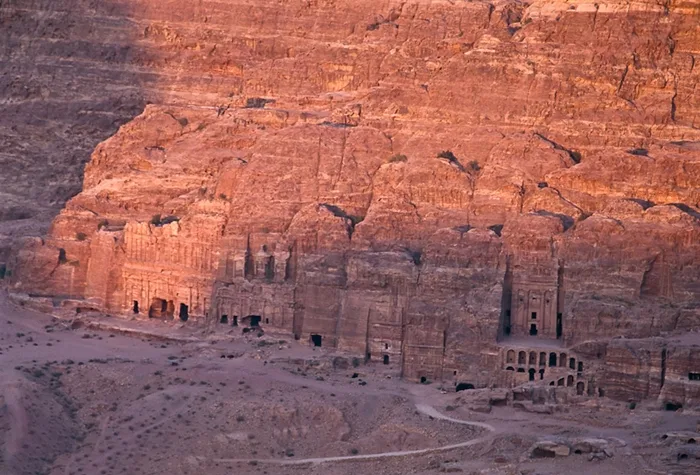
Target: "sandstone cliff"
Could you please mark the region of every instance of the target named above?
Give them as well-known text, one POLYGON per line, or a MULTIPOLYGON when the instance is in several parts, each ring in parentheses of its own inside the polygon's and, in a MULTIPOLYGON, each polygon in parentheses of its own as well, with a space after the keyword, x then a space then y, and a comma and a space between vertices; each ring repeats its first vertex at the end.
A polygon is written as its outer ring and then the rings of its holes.
MULTIPOLYGON (((60 35, 41 29, 27 47, 45 61, 38 44, 64 44, 53 56, 100 69, 102 82, 73 63, 67 70, 96 79, 89 95, 129 90, 127 113, 142 100, 154 103, 96 148, 85 170, 83 187, 54 220, 47 239, 27 239, 9 263, 14 291, 85 302, 110 312, 144 316, 248 323, 259 318, 262 325, 293 333, 297 338, 400 364, 405 377, 465 381, 480 385, 527 381, 527 365, 552 367, 536 356, 552 345, 587 363, 585 371, 574 365, 569 376, 618 398, 658 396, 667 390, 682 403, 697 404, 700 388, 684 373, 700 372, 695 358, 673 360, 682 390, 663 388, 661 354, 677 343, 695 355, 691 342, 646 340, 700 328, 700 98, 699 94, 700 8, 692 1, 532 1, 294 1, 279 3, 252 1, 198 2, 121 0, 108 7, 87 2, 57 2, 85 7, 101 28, 60 28, 60 35), (628 350, 607 341, 614 337, 639 338, 657 370, 641 374, 628 350), (523 376, 506 372, 508 344, 534 350, 535 362, 522 361, 523 376), (122 53, 109 58, 89 47, 89 41, 113 47, 122 53), (594 341, 603 351, 588 351, 594 341)), ((10 26, 61 14, 45 1, 3 3, 1 20, 10 26)), ((92 140, 108 132, 120 119, 114 118, 87 135, 92 140)), ((566 379, 567 363, 540 378, 566 379)), ((41 182, 41 191, 67 197, 72 193, 41 182)), ((22 44, 27 34, 10 29, 7 37, 22 44)), ((71 146, 82 150, 90 142, 72 138, 71 146)), ((66 176, 77 169, 61 159, 66 176)))

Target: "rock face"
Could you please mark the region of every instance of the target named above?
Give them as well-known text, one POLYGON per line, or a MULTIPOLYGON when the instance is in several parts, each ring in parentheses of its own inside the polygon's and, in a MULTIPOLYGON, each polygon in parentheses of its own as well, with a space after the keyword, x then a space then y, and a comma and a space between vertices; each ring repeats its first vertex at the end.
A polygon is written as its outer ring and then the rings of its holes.
MULTIPOLYGON (((199 2, 122 0, 109 7, 86 2, 100 21, 110 18, 107 38, 124 45, 114 89, 135 77, 131 105, 146 99, 155 103, 96 148, 85 170, 82 192, 70 200, 53 223, 47 239, 27 239, 8 264, 13 290, 38 296, 82 300, 112 313, 264 326, 293 333, 299 339, 399 365, 405 378, 506 385, 536 380, 574 387, 579 395, 607 394, 621 399, 671 395, 680 404, 697 404, 700 384, 689 376, 700 372, 691 336, 680 343, 663 337, 700 328, 700 96, 695 93, 700 77, 700 10, 695 2, 481 1, 294 1, 279 3, 237 0, 199 2), (635 338, 649 359, 619 343, 614 337, 635 338), (526 355, 524 361, 510 361, 509 350, 526 355)), ((0 18, 9 25, 45 15, 55 2, 4 3, 0 18)), ((82 33, 68 29, 65 54, 82 33)), ((40 41, 50 43, 51 33, 39 31, 40 41)), ((95 127, 106 133, 118 120, 95 127)))

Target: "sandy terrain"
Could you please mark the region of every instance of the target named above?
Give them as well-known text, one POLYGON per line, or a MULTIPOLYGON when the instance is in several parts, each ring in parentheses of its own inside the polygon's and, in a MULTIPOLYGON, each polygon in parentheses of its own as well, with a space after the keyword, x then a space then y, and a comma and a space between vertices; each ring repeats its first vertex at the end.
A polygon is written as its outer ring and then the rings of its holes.
POLYGON ((655 404, 639 405, 633 412, 625 404, 606 401, 584 406, 562 406, 552 415, 536 414, 508 407, 493 407, 489 413, 479 412, 487 390, 444 393, 437 386, 403 383, 392 366, 360 362, 322 350, 313 350, 285 335, 243 334, 240 328, 197 329, 159 322, 128 322, 108 317, 63 321, 12 305, 3 293, 0 302, 0 438, 1 444, 0 473, 9 475, 32 474, 283 474, 290 473, 349 474, 367 473, 388 474, 456 472, 500 474, 582 474, 699 473, 697 459, 681 457, 692 445, 663 435, 671 431, 695 431, 696 415, 659 411, 655 404), (531 444, 544 438, 605 438, 610 454, 597 461, 586 453, 554 458, 529 458, 531 444), (124 336, 124 330, 139 331, 140 335, 124 336), (105 329, 96 330, 92 322, 99 321, 105 329))

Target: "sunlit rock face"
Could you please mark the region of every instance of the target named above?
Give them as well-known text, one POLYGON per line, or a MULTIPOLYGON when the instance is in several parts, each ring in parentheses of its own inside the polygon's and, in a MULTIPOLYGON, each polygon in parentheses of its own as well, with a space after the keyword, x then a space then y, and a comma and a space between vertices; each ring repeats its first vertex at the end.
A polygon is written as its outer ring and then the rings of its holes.
MULTIPOLYGON (((108 35, 92 35, 96 42, 123 43, 124 53, 115 59, 122 74, 106 74, 86 98, 126 87, 135 101, 151 102, 144 112, 96 147, 85 169, 82 191, 65 204, 46 237, 25 240, 7 266, 14 292, 79 301, 112 313, 129 316, 251 324, 293 333, 299 339, 399 365, 405 378, 504 386, 526 381, 532 368, 543 383, 581 382, 580 391, 625 399, 651 397, 698 402, 700 390, 685 373, 700 372, 699 361, 677 355, 693 352, 694 341, 666 337, 700 329, 700 95, 695 92, 700 79, 700 10, 695 2, 479 1, 208 1, 200 2, 120 0, 108 14, 93 4, 93 19, 109 22, 108 35), (639 354, 613 338, 633 339, 650 357, 642 363, 639 354), (519 349, 525 350, 526 361, 516 369, 519 349)), ((67 22, 54 3, 38 2, 3 4, 1 20, 12 26, 50 13, 67 22)), ((78 40, 86 31, 68 28, 53 61, 72 61, 92 50, 78 40)), ((103 71, 110 62, 109 55, 93 54, 88 64, 103 71)), ((54 37, 45 29, 36 29, 33 47, 54 37)), ((79 177, 79 163, 60 163, 79 177)), ((115 121, 93 125, 107 133, 115 121)), ((8 34, 30 42, 26 32, 8 34)), ((87 74, 74 67, 64 74, 87 74)))

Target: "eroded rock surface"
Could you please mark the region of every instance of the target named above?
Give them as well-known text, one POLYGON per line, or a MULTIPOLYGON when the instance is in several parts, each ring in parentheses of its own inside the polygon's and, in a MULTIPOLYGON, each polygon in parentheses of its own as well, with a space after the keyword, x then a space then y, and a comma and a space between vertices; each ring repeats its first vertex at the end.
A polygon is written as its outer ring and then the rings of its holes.
MULTIPOLYGON (((241 1, 189 3, 124 0, 114 22, 128 48, 119 66, 142 77, 148 85, 134 95, 155 102, 95 150, 85 172, 82 192, 69 201, 53 223, 48 238, 27 240, 8 266, 15 292, 81 301, 112 313, 256 325, 291 332, 299 339, 400 365, 405 378, 471 383, 477 386, 522 384, 530 380, 575 388, 578 395, 610 395, 621 399, 655 397, 696 405, 700 395, 697 337, 667 338, 700 328, 700 98, 697 93, 700 27, 696 2, 594 2, 298 1, 279 3, 241 1), (525 353, 524 361, 508 360, 510 350, 525 353)), ((3 22, 42 15, 49 8, 41 2, 2 5, 3 22)))

